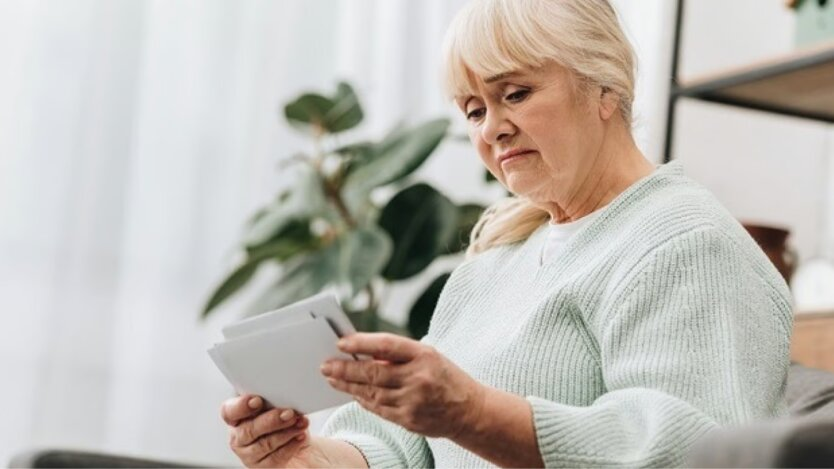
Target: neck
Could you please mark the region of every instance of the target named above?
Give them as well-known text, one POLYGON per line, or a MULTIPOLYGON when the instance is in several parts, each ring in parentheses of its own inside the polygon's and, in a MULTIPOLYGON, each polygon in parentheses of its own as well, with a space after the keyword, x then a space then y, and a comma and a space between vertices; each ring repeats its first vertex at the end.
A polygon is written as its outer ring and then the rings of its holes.
POLYGON ((605 206, 635 182, 652 173, 655 168, 636 146, 631 135, 623 125, 611 125, 606 132, 593 163, 585 175, 584 180, 580 181, 568 199, 562 203, 551 201, 540 205, 550 214, 550 223, 564 223, 577 220, 605 206))

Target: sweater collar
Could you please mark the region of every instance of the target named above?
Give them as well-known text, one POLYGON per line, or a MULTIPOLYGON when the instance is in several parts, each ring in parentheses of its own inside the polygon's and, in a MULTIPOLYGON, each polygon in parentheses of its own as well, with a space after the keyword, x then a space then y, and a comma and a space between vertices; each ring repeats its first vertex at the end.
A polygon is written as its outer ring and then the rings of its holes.
POLYGON ((646 191, 651 191, 651 187, 670 177, 679 177, 684 175, 682 163, 676 159, 667 163, 655 165, 655 171, 637 181, 627 188, 602 209, 598 217, 579 229, 568 241, 563 250, 565 257, 559 262, 541 264, 538 256, 546 239, 550 224, 547 220, 533 232, 524 244, 523 250, 531 250, 535 254, 536 264, 544 269, 554 266, 566 266, 577 254, 577 247, 592 240, 600 230, 605 231, 604 226, 607 222, 643 196, 646 191))

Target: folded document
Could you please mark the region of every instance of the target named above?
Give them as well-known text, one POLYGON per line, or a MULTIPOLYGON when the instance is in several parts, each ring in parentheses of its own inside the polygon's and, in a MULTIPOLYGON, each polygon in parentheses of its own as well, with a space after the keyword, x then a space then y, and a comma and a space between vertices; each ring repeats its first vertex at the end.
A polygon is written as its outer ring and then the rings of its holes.
POLYGON ((353 400, 350 395, 333 389, 320 372, 320 366, 324 361, 334 358, 356 360, 353 356, 340 352, 336 345, 338 338, 356 331, 342 309, 335 295, 331 293, 322 293, 277 310, 231 324, 223 329, 224 342, 216 344, 207 351, 214 362, 239 394, 253 394, 262 396, 273 407, 291 408, 305 414, 344 404, 353 400))

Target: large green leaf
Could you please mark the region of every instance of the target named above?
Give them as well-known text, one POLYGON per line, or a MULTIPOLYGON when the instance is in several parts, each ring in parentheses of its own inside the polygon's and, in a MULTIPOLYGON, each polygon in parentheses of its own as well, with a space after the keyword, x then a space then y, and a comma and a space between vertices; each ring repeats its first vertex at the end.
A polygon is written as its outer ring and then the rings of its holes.
POLYGON ((335 103, 331 99, 316 93, 307 93, 302 95, 294 101, 286 105, 284 109, 285 116, 290 124, 302 130, 311 130, 315 133, 325 128, 326 116, 333 108, 335 103))
POLYGON ((317 135, 324 131, 331 133, 337 133, 354 127, 362 121, 363 113, 358 98, 353 89, 349 84, 342 82, 337 86, 336 94, 332 97, 328 97, 315 93, 306 93, 285 106, 284 114, 290 124, 300 129, 317 135))
POLYGON ((255 273, 262 262, 268 260, 285 261, 295 256, 318 248, 321 241, 310 231, 310 220, 292 220, 278 235, 264 243, 247 249, 247 259, 230 274, 217 288, 202 311, 202 318, 207 317, 212 310, 246 285, 255 273))
POLYGON ((457 228, 459 215, 456 206, 447 198, 429 185, 421 183, 404 189, 394 196, 383 209, 379 219, 379 224, 389 235, 394 243, 394 251, 383 273, 383 277, 389 280, 401 280, 417 274, 430 264, 439 255, 445 253, 448 242, 457 228))
POLYGON ((313 234, 310 227, 311 223, 309 219, 295 219, 289 221, 287 225, 277 235, 263 243, 258 245, 250 246, 246 249, 249 260, 264 259, 274 259, 280 261, 284 261, 295 255, 317 248, 321 242, 319 238, 313 234))
POLYGON ((439 145, 447 134, 450 121, 445 118, 441 118, 428 121, 413 128, 404 128, 393 131, 394 133, 380 143, 378 156, 375 160, 375 170, 379 173, 376 179, 376 187, 391 183, 407 176, 420 167, 439 145))
POLYGON ((397 146, 401 144, 400 142, 407 137, 412 130, 411 128, 407 126, 405 122, 400 121, 393 126, 381 141, 376 143, 376 152, 380 155, 384 155, 389 152, 397 146))
POLYGON ((245 247, 250 248, 263 244, 276 236, 292 221, 322 215, 327 209, 327 204, 323 190, 322 181, 312 166, 305 164, 294 167, 296 172, 292 179, 293 185, 285 197, 279 199, 254 221, 244 239, 245 247))
POLYGON ((458 224, 447 244, 447 254, 457 253, 463 251, 466 247, 469 241, 471 232, 481 215, 484 211, 486 207, 476 204, 465 204, 457 207, 458 213, 458 224))
POLYGON ((413 128, 397 128, 382 141, 374 147, 373 155, 360 165, 347 176, 343 192, 345 198, 351 207, 359 205, 365 200, 373 189, 395 182, 409 175, 423 164, 445 137, 449 124, 449 119, 437 119, 425 123, 413 128))
POLYGON ((350 129, 358 125, 363 120, 363 112, 356 94, 351 86, 344 82, 339 83, 335 97, 333 101, 333 107, 325 114, 324 126, 330 133, 335 133, 350 129))
POLYGON ((252 304, 248 311, 250 315, 260 314, 292 303, 318 293, 329 285, 338 283, 339 279, 338 261, 340 248, 336 242, 325 249, 296 257, 286 265, 279 278, 278 282, 271 286, 252 304))
POLYGON ((410 311, 407 325, 409 332, 413 338, 418 339, 422 338, 428 331, 430 322, 436 307, 438 300, 443 289, 452 273, 444 273, 435 279, 427 288, 415 302, 410 311))
POLYGON ((340 174, 337 182, 339 187, 341 187, 343 180, 347 178, 353 171, 365 164, 374 156, 374 143, 363 141, 338 148, 332 151, 332 153, 339 155, 341 162, 340 174))
POLYGON ((387 233, 376 226, 367 226, 350 231, 342 240, 342 249, 340 257, 340 269, 352 288, 352 296, 364 288, 382 271, 389 259, 392 251, 392 242, 387 233))
POLYGON ((375 144, 373 142, 365 141, 358 142, 342 146, 331 151, 335 153, 348 157, 354 157, 358 156, 364 159, 368 157, 373 152, 375 144))
POLYGON ((255 261, 246 262, 234 270, 221 284, 214 292, 203 309, 201 316, 203 318, 207 317, 211 311, 245 285, 250 280, 257 270, 261 261, 256 259, 255 261))

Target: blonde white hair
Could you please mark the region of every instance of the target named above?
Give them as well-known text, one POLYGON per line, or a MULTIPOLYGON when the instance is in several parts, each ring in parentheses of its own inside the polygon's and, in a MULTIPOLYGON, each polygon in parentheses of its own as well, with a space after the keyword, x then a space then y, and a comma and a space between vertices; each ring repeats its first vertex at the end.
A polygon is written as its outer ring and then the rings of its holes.
MULTIPOLYGON (((579 85, 578 89, 586 92, 598 87, 617 96, 619 112, 627 126, 631 128, 636 69, 635 54, 621 27, 616 13, 608 0, 473 0, 457 14, 447 32, 443 44, 444 78, 447 93, 450 98, 475 94, 475 77, 483 78, 520 70, 537 68, 554 61, 569 70, 579 85)), ((518 242, 525 239, 550 217, 548 213, 522 197, 511 197, 493 204, 482 216, 472 231, 466 255, 470 256, 495 246, 518 242)))

